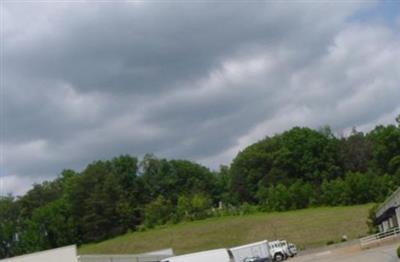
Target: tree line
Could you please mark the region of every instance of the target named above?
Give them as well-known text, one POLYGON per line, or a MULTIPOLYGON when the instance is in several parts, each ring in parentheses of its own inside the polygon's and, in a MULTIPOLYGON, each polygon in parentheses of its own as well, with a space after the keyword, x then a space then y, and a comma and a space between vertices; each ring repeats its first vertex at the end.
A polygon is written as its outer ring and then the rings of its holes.
POLYGON ((366 134, 355 130, 347 137, 336 137, 327 126, 318 130, 296 127, 280 134, 265 138, 249 146, 237 154, 229 166, 221 166, 219 170, 213 171, 195 162, 184 160, 168 160, 149 154, 140 159, 129 155, 118 156, 110 160, 92 162, 82 172, 66 169, 54 180, 36 184, 25 194, 17 197, 9 196, 0 198, 0 258, 7 257, 76 243, 80 244, 101 241, 130 231, 143 230, 159 225, 222 215, 234 215, 257 211, 283 211, 318 206, 351 205, 382 201, 400 185, 400 118, 396 118, 398 125, 377 126, 366 134))

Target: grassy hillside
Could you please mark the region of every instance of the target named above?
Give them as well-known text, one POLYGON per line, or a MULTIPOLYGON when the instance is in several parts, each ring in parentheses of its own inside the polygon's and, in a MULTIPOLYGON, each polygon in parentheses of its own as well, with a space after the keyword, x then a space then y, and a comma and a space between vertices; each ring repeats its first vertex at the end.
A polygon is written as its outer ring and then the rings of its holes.
POLYGON ((260 213, 244 216, 236 216, 213 218, 200 221, 190 222, 167 226, 143 232, 134 232, 99 243, 82 246, 78 251, 82 254, 96 253, 100 254, 113 253, 137 253, 172 247, 177 254, 222 247, 227 247, 267 239, 286 239, 296 244, 301 248, 305 248, 324 245, 329 241, 339 241, 343 234, 347 235, 350 240, 366 234, 368 229, 366 223, 368 212, 372 205, 360 205, 348 207, 331 207, 315 208, 279 213, 260 213))

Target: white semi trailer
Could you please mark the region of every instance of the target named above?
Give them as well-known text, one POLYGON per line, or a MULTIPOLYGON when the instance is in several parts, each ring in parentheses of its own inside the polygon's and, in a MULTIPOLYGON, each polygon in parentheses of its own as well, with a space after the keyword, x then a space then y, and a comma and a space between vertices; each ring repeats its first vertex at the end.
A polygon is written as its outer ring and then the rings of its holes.
POLYGON ((269 249, 268 241, 265 240, 263 241, 249 244, 241 246, 230 248, 229 250, 233 257, 233 261, 236 262, 267 262, 271 261, 271 255, 269 249))
POLYGON ((269 249, 268 241, 267 240, 259 242, 253 243, 228 249, 218 249, 178 256, 173 257, 162 260, 161 262, 268 262, 272 261, 272 258, 269 249))

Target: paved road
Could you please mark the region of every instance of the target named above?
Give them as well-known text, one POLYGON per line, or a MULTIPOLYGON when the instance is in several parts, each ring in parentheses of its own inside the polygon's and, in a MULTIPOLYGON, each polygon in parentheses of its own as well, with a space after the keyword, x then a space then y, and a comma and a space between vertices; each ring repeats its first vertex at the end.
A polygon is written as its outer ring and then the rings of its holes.
POLYGON ((388 245, 366 250, 359 250, 358 248, 343 250, 336 250, 326 251, 297 257, 293 259, 288 260, 288 262, 306 262, 310 261, 329 262, 335 262, 339 261, 344 262, 400 262, 396 255, 396 250, 400 243, 388 245))

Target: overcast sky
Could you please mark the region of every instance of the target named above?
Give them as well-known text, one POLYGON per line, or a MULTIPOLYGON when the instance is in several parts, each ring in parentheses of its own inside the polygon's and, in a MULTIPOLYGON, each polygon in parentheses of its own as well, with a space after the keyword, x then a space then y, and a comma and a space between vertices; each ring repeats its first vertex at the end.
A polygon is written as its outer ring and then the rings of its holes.
POLYGON ((268 135, 272 135, 296 125, 317 128, 329 124, 337 134, 343 134, 353 127, 366 131, 378 124, 392 123, 400 111, 400 1, 359 2, 355 1, 323 1, 246 2, 176 1, 119 2, 69 1, 59 2, 9 1, 1 2, 1 121, 0 194, 12 193, 17 195, 26 191, 32 183, 54 178, 65 168, 80 170, 93 160, 108 159, 121 154, 130 154, 141 157, 148 151, 161 157, 191 159, 216 170, 220 164, 228 164, 240 149, 268 135))

